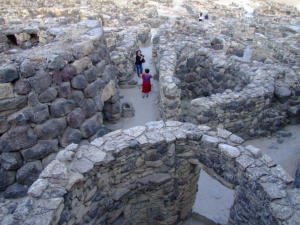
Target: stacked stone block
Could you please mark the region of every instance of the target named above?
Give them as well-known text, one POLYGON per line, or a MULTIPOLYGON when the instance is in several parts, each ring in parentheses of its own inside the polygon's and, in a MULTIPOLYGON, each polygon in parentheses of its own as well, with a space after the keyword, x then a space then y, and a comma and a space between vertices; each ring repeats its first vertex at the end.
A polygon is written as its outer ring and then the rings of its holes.
MULTIPOLYGON (((116 73, 115 68, 111 64, 102 29, 98 21, 87 20, 79 23, 70 25, 64 28, 60 28, 63 34, 56 42, 25 50, 11 55, 2 54, 6 61, 0 66, 1 95, 0 100, 0 154, 1 164, 0 175, 1 179, 0 186, 0 191, 16 187, 11 185, 16 182, 27 187, 32 184, 46 165, 54 158, 60 147, 65 147, 71 143, 78 143, 83 139, 94 139, 97 135, 97 131, 103 127, 103 116, 110 121, 117 121, 120 117, 120 107, 119 96, 117 92, 116 73)), ((18 197, 17 193, 14 197, 18 197)))
POLYGON ((122 223, 133 224, 179 224, 188 216, 191 211, 197 189, 197 182, 201 167, 211 169, 222 183, 228 183, 238 191, 231 212, 229 224, 296 224, 299 219, 299 212, 297 200, 300 194, 299 190, 292 187, 293 179, 278 165, 269 157, 253 146, 242 146, 243 139, 224 129, 213 130, 209 127, 171 121, 158 121, 124 130, 117 130, 93 141, 90 145, 79 146, 75 144, 71 144, 57 155, 55 160, 48 165, 30 188, 28 197, 16 201, 6 200, 1 205, 2 210, 1 221, 8 225, 23 220, 23 224, 118 224, 122 223))

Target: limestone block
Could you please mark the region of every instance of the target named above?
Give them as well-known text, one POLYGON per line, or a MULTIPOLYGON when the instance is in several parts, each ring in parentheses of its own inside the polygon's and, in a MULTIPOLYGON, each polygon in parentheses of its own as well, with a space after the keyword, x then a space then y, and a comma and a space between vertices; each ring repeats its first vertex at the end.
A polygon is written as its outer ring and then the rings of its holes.
POLYGON ((240 150, 239 152, 238 148, 228 145, 224 144, 219 144, 219 148, 223 154, 224 153, 227 156, 231 158, 235 158, 239 156, 240 154, 240 150))
POLYGON ((68 179, 68 172, 67 168, 65 164, 57 160, 53 160, 42 172, 40 175, 40 178, 46 178, 63 179, 68 179))
POLYGON ((104 88, 102 92, 101 99, 101 100, 103 103, 107 101, 109 99, 116 94, 116 90, 114 81, 112 80, 110 80, 110 81, 104 88))
POLYGON ((255 147, 251 145, 247 145, 249 146, 246 146, 246 150, 247 150, 256 158, 258 158, 262 156, 262 153, 260 149, 255 147))
POLYGON ((14 96, 13 91, 13 87, 11 83, 0 83, 0 99, 2 99, 13 98, 14 96))

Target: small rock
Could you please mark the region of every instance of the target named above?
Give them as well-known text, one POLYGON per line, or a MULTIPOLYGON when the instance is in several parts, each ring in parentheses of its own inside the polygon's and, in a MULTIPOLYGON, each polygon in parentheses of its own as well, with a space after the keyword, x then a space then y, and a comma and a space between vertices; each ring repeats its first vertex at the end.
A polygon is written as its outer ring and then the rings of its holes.
POLYGON ((58 149, 58 141, 56 140, 40 140, 37 145, 36 145, 31 148, 26 149, 21 151, 22 155, 25 161, 26 160, 41 159, 46 157, 48 155, 53 152, 56 152, 58 149))
POLYGON ((6 189, 4 193, 4 197, 7 199, 16 198, 20 198, 26 196, 28 187, 27 189, 25 186, 24 186, 20 184, 16 183, 17 184, 14 184, 10 186, 6 189))
POLYGON ((69 82, 62 82, 64 83, 60 84, 59 89, 59 96, 62 98, 69 98, 71 95, 71 87, 69 82))
POLYGON ((58 70, 62 69, 65 65, 66 63, 62 56, 53 54, 54 55, 48 55, 46 60, 47 60, 48 67, 49 69, 58 70))
POLYGON ((64 82, 72 80, 73 77, 76 76, 76 69, 75 67, 71 65, 66 65, 68 66, 65 66, 61 73, 62 78, 62 82, 63 80, 64 82))
POLYGON ((91 136, 96 133, 101 126, 103 122, 103 120, 102 113, 98 113, 92 117, 84 122, 81 126, 80 129, 82 134, 84 138, 87 138, 91 136))
POLYGON ((14 87, 14 91, 15 90, 17 94, 23 95, 27 94, 31 91, 31 87, 29 81, 25 79, 20 79, 15 83, 14 87))
POLYGON ((53 119, 49 120, 43 124, 39 125, 37 125, 34 129, 35 133, 37 134, 39 138, 44 139, 50 139, 55 138, 62 134, 64 131, 66 127, 66 120, 63 118, 59 118, 61 119, 53 119))
POLYGON ((13 87, 11 83, 3 83, 1 84, 0 82, 0 99, 2 99, 13 98, 14 96, 13 91, 13 87))
POLYGON ((94 101, 92 99, 88 98, 89 99, 86 99, 83 101, 82 108, 87 118, 89 118, 94 115, 95 115, 95 114, 97 110, 96 105, 94 101))
POLYGON ((60 99, 56 99, 51 105, 50 109, 51 113, 52 116, 56 117, 60 117, 64 116, 70 112, 74 109, 76 104, 72 100, 68 100, 61 98, 60 99))
POLYGON ((228 145, 224 144, 219 144, 219 148, 221 151, 222 152, 227 156, 231 158, 235 158, 239 156, 240 154, 240 150, 239 152, 238 148, 228 145))
POLYGON ((122 106, 122 117, 133 117, 135 115, 135 111, 132 104, 127 102, 125 103, 123 103, 122 106))
POLYGON ((274 95, 280 99, 283 99, 292 95, 290 94, 292 93, 290 89, 287 87, 276 87, 275 90, 274 94, 276 94, 274 95))
POLYGON ((35 91, 38 95, 39 94, 43 92, 51 85, 52 81, 51 77, 47 72, 43 71, 39 71, 34 77, 31 77, 28 79, 31 86, 35 91))
POLYGON ((249 146, 246 146, 246 150, 247 150, 256 158, 258 158, 262 156, 262 153, 260 149, 255 147, 251 145, 247 145, 249 146))

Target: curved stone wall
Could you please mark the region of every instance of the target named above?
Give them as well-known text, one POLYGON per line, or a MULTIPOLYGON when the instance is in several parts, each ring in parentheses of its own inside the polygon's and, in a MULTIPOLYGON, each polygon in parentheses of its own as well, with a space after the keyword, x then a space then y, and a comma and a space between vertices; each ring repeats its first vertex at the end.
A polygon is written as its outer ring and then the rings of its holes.
POLYGON ((206 126, 196 126, 192 124, 173 121, 148 122, 145 126, 134 127, 126 130, 118 130, 96 139, 91 144, 78 147, 75 143, 58 153, 57 158, 44 169, 39 178, 29 189, 29 196, 14 202, 7 200, 2 203, 1 221, 7 225, 21 221, 25 224, 117 224, 121 223, 136 224, 177 224, 188 215, 193 204, 196 191, 200 167, 210 168, 218 175, 218 179, 228 182, 234 186, 237 192, 231 211, 229 224, 296 224, 299 219, 298 199, 300 195, 299 189, 292 188, 291 184, 293 180, 280 166, 275 164, 269 156, 262 154, 260 150, 251 146, 242 146, 243 139, 223 129, 213 130, 206 126))
MULTIPOLYGON (((30 185, 38 176, 42 170, 55 156, 60 146, 64 147, 71 143, 78 143, 83 139, 95 138, 103 123, 103 112, 105 111, 105 119, 114 121, 120 119, 120 110, 119 97, 117 93, 116 72, 110 60, 109 52, 106 46, 102 28, 99 22, 94 20, 86 20, 79 23, 66 26, 48 27, 41 24, 36 26, 24 28, 22 32, 36 32, 38 39, 42 39, 41 32, 46 33, 48 37, 53 32, 52 41, 46 44, 41 41, 38 46, 23 51, 16 46, 11 50, 1 53, 0 78, 0 153, 1 164, 0 175, 1 179, 0 190, 4 190, 10 185, 16 182, 26 186, 30 185)), ((2 32, 19 37, 21 33, 13 26, 4 25, 2 32)))

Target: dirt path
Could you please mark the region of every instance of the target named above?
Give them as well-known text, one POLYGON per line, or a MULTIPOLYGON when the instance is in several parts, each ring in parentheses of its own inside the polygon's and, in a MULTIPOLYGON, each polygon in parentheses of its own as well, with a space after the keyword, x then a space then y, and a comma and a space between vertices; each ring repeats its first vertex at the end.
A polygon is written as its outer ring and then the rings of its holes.
MULTIPOLYGON (((159 85, 157 81, 153 79, 151 81, 152 86, 152 90, 150 93, 148 98, 142 98, 141 79, 138 80, 136 73, 135 75, 137 81, 138 81, 139 85, 133 88, 127 89, 120 89, 120 93, 123 97, 121 100, 121 104, 125 102, 132 103, 135 110, 135 116, 130 118, 122 118, 115 124, 105 124, 107 127, 113 130, 120 129, 124 129, 132 127, 139 125, 143 125, 150 121, 155 121, 159 119, 159 107, 158 103, 159 91, 159 85)), ((156 72, 154 67, 152 63, 152 45, 141 47, 140 48, 142 52, 145 56, 146 61, 143 65, 143 71, 147 68, 151 69, 149 70, 153 77, 156 72)))

